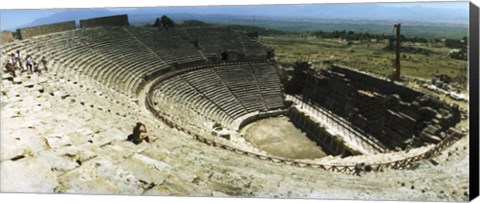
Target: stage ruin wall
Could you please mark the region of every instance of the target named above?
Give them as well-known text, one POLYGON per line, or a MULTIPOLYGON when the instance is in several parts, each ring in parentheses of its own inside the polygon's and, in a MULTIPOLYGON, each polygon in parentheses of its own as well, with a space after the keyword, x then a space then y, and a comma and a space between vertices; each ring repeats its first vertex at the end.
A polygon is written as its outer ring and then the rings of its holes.
POLYGON ((127 15, 118 15, 114 16, 111 16, 103 17, 88 19, 80 20, 80 27, 83 28, 89 28, 103 26, 128 26, 129 24, 127 15))
POLYGON ((6 31, 1 31, 1 41, 0 41, 2 44, 7 43, 14 41, 15 38, 14 37, 12 32, 6 31))
POLYGON ((347 145, 341 136, 328 133, 324 127, 319 123, 310 118, 309 116, 304 113, 293 107, 288 109, 288 116, 295 125, 306 132, 309 139, 314 141, 321 146, 322 146, 323 150, 327 150, 329 154, 336 156, 340 155, 344 156, 357 155, 361 154, 361 153, 347 145))
POLYGON ((437 143, 446 137, 444 132, 457 124, 460 120, 460 112, 458 106, 446 104, 437 98, 389 81, 349 69, 336 66, 323 70, 317 75, 308 74, 303 90, 303 98, 307 101, 322 107, 347 120, 366 134, 374 136, 390 149, 420 146, 424 143, 437 143))
POLYGON ((19 39, 26 39, 37 36, 42 35, 59 32, 67 31, 76 29, 76 26, 75 21, 66 21, 68 22, 64 22, 46 25, 17 29, 17 31, 19 39))

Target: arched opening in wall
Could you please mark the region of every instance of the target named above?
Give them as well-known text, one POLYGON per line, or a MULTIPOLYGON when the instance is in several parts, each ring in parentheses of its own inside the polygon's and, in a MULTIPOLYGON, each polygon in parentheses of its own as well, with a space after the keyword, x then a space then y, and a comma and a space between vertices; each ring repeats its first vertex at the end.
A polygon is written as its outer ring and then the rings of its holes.
POLYGON ((197 50, 201 50, 198 40, 194 40, 193 43, 193 44, 197 50))
POLYGON ((270 59, 274 58, 275 56, 274 51, 275 50, 271 49, 267 51, 267 58, 270 59))
POLYGON ((221 53, 221 56, 223 61, 227 61, 229 59, 229 55, 228 52, 225 51, 221 53))

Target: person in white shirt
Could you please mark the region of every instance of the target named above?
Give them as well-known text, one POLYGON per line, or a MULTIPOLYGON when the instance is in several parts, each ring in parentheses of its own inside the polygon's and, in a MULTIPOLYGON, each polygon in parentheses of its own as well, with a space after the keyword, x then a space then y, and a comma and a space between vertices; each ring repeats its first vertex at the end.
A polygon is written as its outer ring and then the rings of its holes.
POLYGON ((10 57, 7 62, 9 64, 13 65, 14 63, 14 59, 13 61, 10 57))
POLYGON ((23 58, 21 53, 20 50, 17 50, 17 53, 15 57, 16 58, 16 62, 18 62, 18 67, 22 69, 22 70, 24 69, 22 61, 22 57, 23 58))
POLYGON ((10 55, 10 59, 13 65, 16 65, 16 61, 17 61, 14 53, 11 53, 10 55))
POLYGON ((27 55, 26 60, 26 66, 29 73, 30 74, 32 74, 33 70, 33 58, 29 55, 27 55))

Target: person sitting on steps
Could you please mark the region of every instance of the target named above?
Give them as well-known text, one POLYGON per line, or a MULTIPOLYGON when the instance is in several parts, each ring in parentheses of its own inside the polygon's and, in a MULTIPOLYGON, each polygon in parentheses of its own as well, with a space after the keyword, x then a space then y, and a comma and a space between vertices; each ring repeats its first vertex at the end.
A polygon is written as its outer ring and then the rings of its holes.
POLYGON ((14 65, 15 69, 19 68, 17 66, 17 58, 16 58, 14 53, 11 53, 10 58, 11 63, 14 65))
POLYGON ((140 122, 137 122, 136 126, 134 127, 133 132, 132 134, 128 136, 127 140, 130 141, 131 141, 136 144, 138 144, 142 142, 144 139, 147 143, 151 143, 151 141, 147 133, 147 130, 144 124, 140 122))
POLYGON ((13 76, 11 77, 16 77, 15 70, 16 69, 14 64, 10 61, 8 61, 5 67, 7 72, 8 72, 13 76))

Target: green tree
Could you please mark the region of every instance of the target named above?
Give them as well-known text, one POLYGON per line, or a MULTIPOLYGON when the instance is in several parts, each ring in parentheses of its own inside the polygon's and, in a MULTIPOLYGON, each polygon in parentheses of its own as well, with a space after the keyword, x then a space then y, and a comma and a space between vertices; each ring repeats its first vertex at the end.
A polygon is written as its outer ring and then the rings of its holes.
POLYGON ((169 28, 173 28, 174 27, 174 23, 172 19, 171 19, 165 15, 164 14, 161 18, 161 20, 160 20, 163 27, 167 29, 169 28))
POLYGON ((157 18, 154 24, 152 25, 155 27, 162 27, 162 22, 161 24, 160 18, 157 18))
POLYGON ((157 18, 154 24, 152 25, 155 27, 162 27, 166 29, 171 28, 175 27, 174 26, 174 22, 170 18, 165 15, 164 14, 161 18, 157 18))

